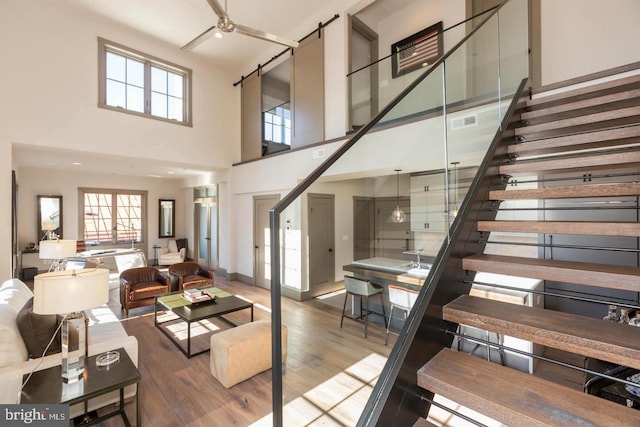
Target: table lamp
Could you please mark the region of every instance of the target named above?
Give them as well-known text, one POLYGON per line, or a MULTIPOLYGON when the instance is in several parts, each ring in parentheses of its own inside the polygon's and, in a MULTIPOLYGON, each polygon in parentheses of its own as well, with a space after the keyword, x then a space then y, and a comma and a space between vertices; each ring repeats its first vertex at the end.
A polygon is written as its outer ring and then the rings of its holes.
POLYGON ((56 235, 57 234, 53 231, 57 229, 57 227, 54 221, 46 220, 47 221, 42 221, 41 227, 44 232, 45 232, 41 240, 45 240, 45 238, 49 240, 54 240, 56 235))
POLYGON ((66 263, 65 258, 76 255, 76 240, 61 240, 57 239, 55 240, 44 240, 40 242, 39 249, 39 259, 51 260, 53 261, 48 271, 55 271, 64 270, 66 267, 66 263))
POLYGON ((82 270, 56 271, 36 275, 34 279, 34 289, 33 312, 37 314, 50 314, 65 315, 62 324, 62 375, 64 383, 72 383, 77 381, 83 376, 86 351, 87 334, 84 310, 96 307, 108 302, 109 296, 109 269, 83 269, 82 270), (69 329, 71 322, 76 319, 80 319, 77 326, 78 330, 78 348, 70 349, 69 336, 69 329))

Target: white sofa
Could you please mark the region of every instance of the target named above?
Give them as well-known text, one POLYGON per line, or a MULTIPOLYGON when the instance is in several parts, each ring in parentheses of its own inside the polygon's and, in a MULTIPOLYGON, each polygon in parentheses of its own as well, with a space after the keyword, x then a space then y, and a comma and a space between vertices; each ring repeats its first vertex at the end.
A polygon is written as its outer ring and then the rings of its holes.
MULTIPOLYGON (((0 289, 0 403, 12 404, 19 403, 23 376, 35 369, 40 370, 61 364, 61 354, 52 354, 40 359, 28 359, 28 353, 16 322, 16 316, 23 306, 33 295, 32 291, 19 279, 11 279, 4 282, 0 289)), ((138 361, 138 343, 136 337, 127 335, 119 320, 107 306, 103 305, 87 312, 89 319, 89 356, 122 347, 126 350, 129 356, 137 367, 138 361)), ((90 411, 118 401, 120 396, 117 391, 90 400, 88 407, 90 411)), ((70 417, 81 415, 84 411, 84 407, 81 403, 70 408, 70 417)), ((135 386, 130 386, 125 389, 125 397, 135 396, 136 391, 135 386)))

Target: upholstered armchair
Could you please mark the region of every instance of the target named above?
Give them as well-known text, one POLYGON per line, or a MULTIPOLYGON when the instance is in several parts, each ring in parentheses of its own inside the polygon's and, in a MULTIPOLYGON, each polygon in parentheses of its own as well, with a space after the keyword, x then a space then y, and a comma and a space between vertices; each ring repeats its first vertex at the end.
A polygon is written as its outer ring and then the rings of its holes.
POLYGON ((155 300, 155 296, 170 292, 170 278, 160 272, 157 268, 151 267, 139 267, 130 269, 123 271, 120 275, 120 295, 121 307, 125 312, 125 316, 128 316, 128 310, 131 309, 154 304, 155 300))
POLYGON ((170 239, 167 248, 162 249, 159 255, 158 264, 161 265, 171 265, 177 263, 183 262, 186 258, 187 246, 187 239, 170 239))
POLYGON ((171 281, 171 287, 172 291, 205 287, 214 285, 214 276, 215 272, 213 269, 202 267, 198 264, 194 262, 183 262, 171 265, 168 269, 171 281))

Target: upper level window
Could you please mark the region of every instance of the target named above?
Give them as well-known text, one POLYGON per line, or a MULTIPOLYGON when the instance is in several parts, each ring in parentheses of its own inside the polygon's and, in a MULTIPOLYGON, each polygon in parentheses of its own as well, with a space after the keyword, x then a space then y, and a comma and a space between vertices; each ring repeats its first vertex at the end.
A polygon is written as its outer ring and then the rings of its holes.
POLYGON ((191 104, 190 100, 191 70, 167 62, 103 39, 99 38, 99 82, 100 86, 99 97, 99 107, 114 109, 157 119, 191 125, 191 104))
POLYGON ((288 103, 275 107, 268 111, 264 111, 264 141, 273 142, 282 144, 291 145, 291 113, 288 103))

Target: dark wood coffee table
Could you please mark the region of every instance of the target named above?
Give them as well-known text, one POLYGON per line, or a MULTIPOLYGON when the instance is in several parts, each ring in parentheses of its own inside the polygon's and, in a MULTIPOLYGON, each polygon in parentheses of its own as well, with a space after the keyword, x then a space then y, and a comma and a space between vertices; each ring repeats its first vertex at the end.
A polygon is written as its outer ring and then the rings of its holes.
POLYGON ((201 302, 196 304, 188 303, 182 296, 182 291, 156 296, 154 307, 154 325, 173 342, 184 355, 188 358, 210 351, 209 345, 203 350, 191 353, 191 324, 203 320, 213 318, 219 318, 233 326, 237 325, 222 316, 227 314, 246 309, 250 309, 250 321, 253 322, 254 315, 253 310, 253 303, 237 297, 219 289, 220 288, 211 287, 202 290, 217 297, 212 301, 201 302), (181 344, 167 329, 161 326, 165 323, 176 321, 172 319, 160 322, 158 320, 158 307, 166 311, 170 311, 183 321, 187 323, 187 337, 186 350, 181 344))
POLYGON ((90 399, 110 392, 119 390, 119 407, 115 410, 82 424, 87 425, 97 424, 106 419, 119 414, 123 419, 126 426, 130 426, 130 422, 125 411, 124 394, 124 387, 135 384, 137 388, 135 396, 136 416, 136 426, 141 426, 140 397, 140 385, 141 375, 123 347, 116 350, 120 355, 119 361, 107 367, 99 367, 95 365, 98 354, 85 359, 85 370, 82 381, 72 384, 63 384, 60 365, 34 372, 22 390, 20 404, 59 403, 71 405, 86 402, 90 399))

